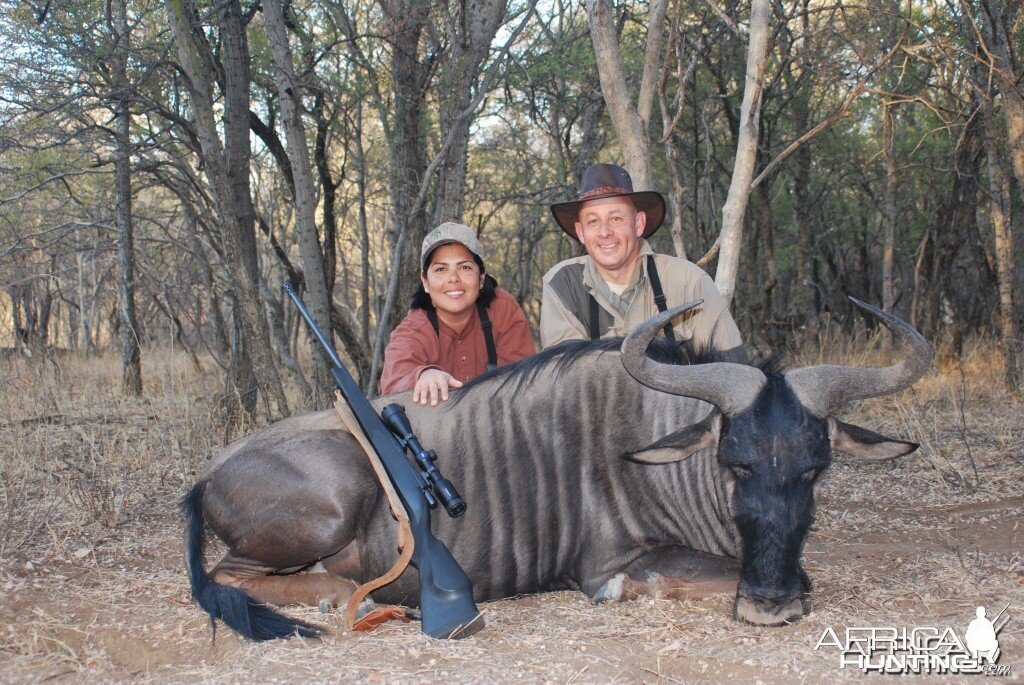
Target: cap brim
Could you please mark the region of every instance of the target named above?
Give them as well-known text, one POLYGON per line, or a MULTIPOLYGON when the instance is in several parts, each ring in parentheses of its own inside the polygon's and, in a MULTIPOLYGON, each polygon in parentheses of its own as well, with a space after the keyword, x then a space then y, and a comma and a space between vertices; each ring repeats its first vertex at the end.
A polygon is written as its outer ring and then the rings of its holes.
POLYGON ((629 197, 634 203, 639 211, 643 211, 646 215, 646 225, 645 230, 641 237, 646 238, 654 234, 660 227, 664 220, 666 212, 665 200, 661 194, 655 191, 641 191, 639 192, 628 192, 600 194, 580 200, 552 204, 550 208, 553 215, 560 228, 569 236, 578 242, 575 227, 579 212, 579 208, 584 202, 612 197, 629 197))
POLYGON ((466 248, 471 254, 476 256, 483 262, 483 257, 459 239, 453 238, 445 238, 447 239, 442 239, 432 245, 426 253, 421 255, 421 263, 420 267, 421 271, 426 268, 427 262, 432 254, 440 247, 452 244, 459 244, 466 248))

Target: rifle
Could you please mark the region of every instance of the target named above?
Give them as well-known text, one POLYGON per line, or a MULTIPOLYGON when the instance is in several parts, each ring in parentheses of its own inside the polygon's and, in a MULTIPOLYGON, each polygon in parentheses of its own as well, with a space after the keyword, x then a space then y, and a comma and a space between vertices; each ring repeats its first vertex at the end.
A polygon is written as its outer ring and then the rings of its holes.
POLYGON ((422 632, 433 638, 465 637, 484 627, 484 621, 474 602, 471 581, 443 542, 434 537, 431 530, 430 511, 440 500, 450 516, 457 517, 465 511, 466 504, 450 481, 442 477, 433 462, 437 454, 423 449, 413 433, 401 405, 389 404, 379 416, 290 285, 283 287, 332 362, 331 372, 337 389, 347 402, 373 448, 407 511, 414 542, 412 562, 419 572, 421 623, 422 632), (418 468, 414 468, 404 453, 407 446, 413 452, 418 468))

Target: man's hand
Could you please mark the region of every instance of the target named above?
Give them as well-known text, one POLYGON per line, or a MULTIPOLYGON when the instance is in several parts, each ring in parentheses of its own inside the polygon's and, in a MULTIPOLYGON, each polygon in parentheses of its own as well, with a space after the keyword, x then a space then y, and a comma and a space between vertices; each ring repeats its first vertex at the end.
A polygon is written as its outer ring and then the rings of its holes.
POLYGON ((449 388, 461 388, 464 384, 446 372, 436 369, 428 369, 421 374, 413 390, 413 401, 422 405, 436 406, 439 401, 446 401, 449 396, 449 388))

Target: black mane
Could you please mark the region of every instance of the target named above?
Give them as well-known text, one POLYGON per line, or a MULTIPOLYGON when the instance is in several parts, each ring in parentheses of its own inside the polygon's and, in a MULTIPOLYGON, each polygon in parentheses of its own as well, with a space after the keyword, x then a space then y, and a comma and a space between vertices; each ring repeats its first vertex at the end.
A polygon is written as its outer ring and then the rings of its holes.
MULTIPOLYGON (((500 384, 494 391, 499 392, 509 385, 516 385, 512 393, 517 393, 523 385, 530 382, 543 371, 551 371, 557 376, 583 358, 593 353, 619 352, 624 338, 614 337, 605 339, 568 341, 552 347, 508 365, 487 372, 469 381, 454 398, 453 406, 462 400, 478 386, 491 381, 500 379, 500 384)), ((649 346, 647 354, 652 360, 663 363, 681 365, 696 365, 727 361, 723 352, 707 347, 692 350, 688 344, 681 348, 659 335, 649 346)), ((758 358, 747 364, 759 369, 767 375, 778 374, 782 369, 782 353, 775 353, 767 356, 758 358)))

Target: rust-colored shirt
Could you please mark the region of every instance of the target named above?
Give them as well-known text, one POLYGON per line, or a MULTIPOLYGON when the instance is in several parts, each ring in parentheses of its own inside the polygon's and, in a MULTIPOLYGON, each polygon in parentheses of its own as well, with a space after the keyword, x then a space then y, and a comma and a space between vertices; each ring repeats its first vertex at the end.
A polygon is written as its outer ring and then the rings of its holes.
MULTIPOLYGON (((439 333, 436 334, 425 312, 420 309, 412 310, 393 331, 384 354, 384 362, 380 383, 380 393, 384 395, 412 390, 422 373, 428 369, 440 369, 465 382, 485 372, 487 363, 487 348, 476 308, 462 331, 455 331, 439 319, 439 333)), ((524 314, 515 299, 506 291, 498 289, 494 300, 488 309, 499 366, 513 362, 535 353, 534 343, 524 314)))

